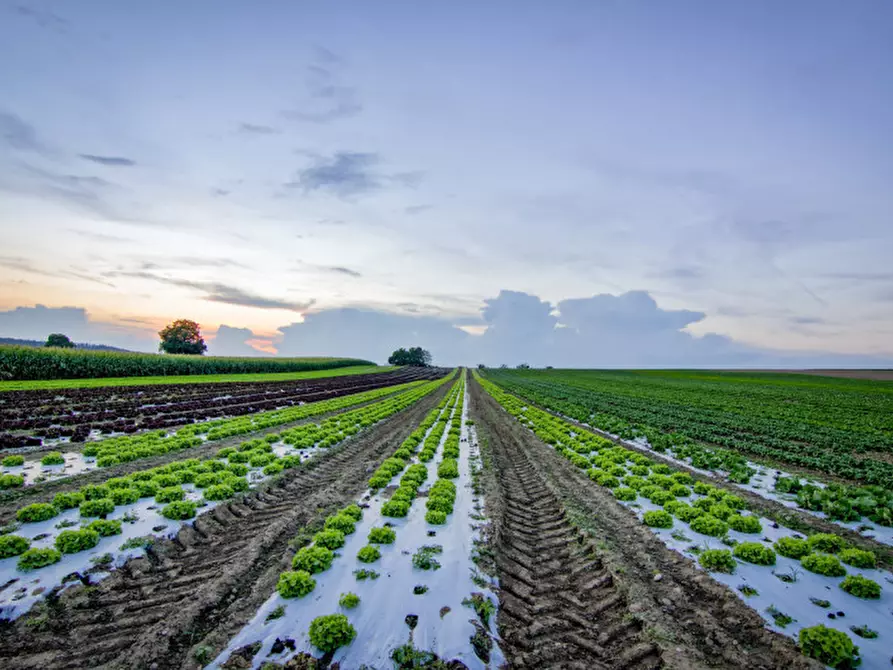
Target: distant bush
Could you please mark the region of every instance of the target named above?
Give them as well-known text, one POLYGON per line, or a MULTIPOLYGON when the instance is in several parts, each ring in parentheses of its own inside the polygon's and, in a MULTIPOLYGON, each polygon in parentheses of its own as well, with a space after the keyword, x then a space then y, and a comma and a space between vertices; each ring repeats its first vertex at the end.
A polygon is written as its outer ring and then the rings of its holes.
POLYGON ((26 538, 14 535, 2 535, 0 538, 0 559, 8 558, 22 554, 30 547, 30 540, 26 538))
POLYGON ((55 538, 55 546, 61 553, 66 554, 75 553, 96 547, 100 539, 100 534, 94 530, 85 528, 78 530, 64 530, 55 538))
POLYGON ((876 599, 880 598, 881 588, 877 582, 859 575, 848 575, 840 584, 840 588, 849 593, 860 598, 871 599, 876 599))
POLYGON ((377 527, 371 529, 368 536, 368 542, 372 544, 391 544, 395 542, 396 537, 396 533, 391 527, 377 527))
POLYGON ((47 503, 34 503, 17 510, 16 517, 18 521, 26 523, 32 523, 44 521, 54 517, 59 513, 56 507, 47 503))
POLYGON ((803 654, 833 668, 848 668, 857 665, 858 649, 846 633, 820 625, 802 629, 799 633, 798 638, 799 645, 803 654))
POLYGON ((101 499, 85 500, 79 507, 81 517, 103 517, 113 512, 115 507, 114 501, 106 497, 101 499))
POLYGON ((349 622, 346 616, 341 614, 317 616, 311 623, 309 630, 310 643, 315 647, 326 653, 334 652, 341 647, 350 644, 356 636, 356 630, 349 622))
POLYGON ((315 579, 307 571, 300 570, 296 571, 286 571, 281 573, 276 587, 278 592, 282 597, 287 598, 303 597, 313 591, 316 585, 315 579))
POLYGON ((195 502, 183 500, 170 503, 161 510, 161 514, 166 518, 174 520, 186 520, 194 517, 196 513, 196 506, 195 502))
POLYGON ((839 577, 846 575, 846 571, 836 556, 825 554, 809 554, 802 558, 801 563, 805 569, 815 573, 833 577, 839 577))
POLYGON ((292 562, 293 567, 297 570, 302 570, 311 574, 315 574, 327 570, 331 565, 334 558, 332 551, 324 547, 315 546, 301 548, 295 555, 292 562))
POLYGON ((21 554, 17 564, 18 570, 27 571, 37 569, 59 562, 62 556, 58 550, 50 548, 31 548, 21 554))

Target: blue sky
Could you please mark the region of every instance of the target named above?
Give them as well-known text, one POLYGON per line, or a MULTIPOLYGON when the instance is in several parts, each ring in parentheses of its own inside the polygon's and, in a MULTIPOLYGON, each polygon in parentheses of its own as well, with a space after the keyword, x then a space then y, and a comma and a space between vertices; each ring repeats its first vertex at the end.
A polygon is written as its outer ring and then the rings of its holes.
POLYGON ((212 336, 224 325, 216 351, 369 355, 425 338, 447 358, 591 364, 773 364, 810 351, 809 363, 872 364, 893 358, 893 5, 886 2, 636 2, 470 3, 231 1, 124 3, 111 1, 45 2, 0 2, 0 183, 0 336, 43 337, 53 327, 114 344, 151 350, 154 330, 173 318, 195 317, 212 336))

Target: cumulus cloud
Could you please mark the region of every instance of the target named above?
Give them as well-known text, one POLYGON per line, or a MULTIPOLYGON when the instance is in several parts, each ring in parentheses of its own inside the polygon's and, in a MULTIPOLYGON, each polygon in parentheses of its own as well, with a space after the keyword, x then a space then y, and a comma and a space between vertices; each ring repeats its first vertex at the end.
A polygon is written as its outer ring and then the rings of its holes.
MULTIPOLYGON (((485 302, 478 321, 484 334, 472 334, 459 327, 466 320, 419 314, 399 314, 373 309, 347 308, 325 309, 305 314, 303 322, 283 326, 274 340, 280 356, 354 356, 384 363, 394 348, 419 345, 431 351, 438 365, 515 365, 524 362, 537 367, 618 368, 680 367, 699 368, 836 368, 855 367, 880 368, 893 366, 893 360, 877 357, 815 352, 789 352, 752 347, 715 333, 697 337, 684 329, 705 317, 700 311, 662 309, 646 291, 568 299, 553 304, 532 294, 505 290, 485 302)), ((66 332, 72 339, 152 351, 157 341, 151 328, 90 322, 84 308, 49 308, 38 306, 0 312, 0 336, 41 339, 51 332, 66 332)), ((270 344, 247 329, 223 325, 209 344, 210 352, 223 355, 262 355, 252 344, 270 344)))

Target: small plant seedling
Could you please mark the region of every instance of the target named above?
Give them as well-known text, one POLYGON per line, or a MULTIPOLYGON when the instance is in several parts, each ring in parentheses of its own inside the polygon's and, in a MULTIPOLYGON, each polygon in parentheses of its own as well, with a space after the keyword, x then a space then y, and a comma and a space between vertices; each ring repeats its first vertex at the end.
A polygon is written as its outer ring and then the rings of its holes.
POLYGON ((412 555, 412 562, 414 567, 424 570, 438 570, 441 566, 434 556, 443 552, 442 546, 438 545, 424 545, 412 555))
POLYGON ((413 589, 413 593, 416 595, 421 595, 426 593, 429 589, 429 587, 424 585, 416 585, 413 589))
POLYGON ((865 625, 859 626, 851 626, 850 630, 860 637, 867 639, 873 639, 878 637, 878 632, 872 629, 865 625))
POLYGON ((746 584, 742 584, 737 587, 740 592, 747 597, 755 596, 759 594, 758 590, 746 584))
POLYGON ((374 570, 361 569, 353 571, 355 578, 359 581, 363 581, 369 579, 375 580, 379 578, 380 574, 374 570))
POLYGON ((793 618, 777 609, 774 605, 770 605, 766 610, 769 615, 772 616, 776 624, 781 627, 784 628, 795 620, 793 618))
POLYGON ((360 603, 360 598, 355 594, 351 592, 342 593, 339 599, 339 605, 346 609, 353 609, 357 607, 360 603))
POLYGON ((285 607, 282 605, 278 605, 275 609, 270 612, 265 619, 265 623, 281 618, 285 613, 285 607))
POLYGON ((822 608, 829 608, 831 605, 830 601, 827 600, 810 597, 810 602, 815 605, 822 608))
POLYGON ((494 603, 482 593, 478 592, 473 592, 469 598, 465 598, 462 602, 463 606, 470 607, 475 611, 484 626, 489 630, 489 619, 495 613, 496 607, 494 603))

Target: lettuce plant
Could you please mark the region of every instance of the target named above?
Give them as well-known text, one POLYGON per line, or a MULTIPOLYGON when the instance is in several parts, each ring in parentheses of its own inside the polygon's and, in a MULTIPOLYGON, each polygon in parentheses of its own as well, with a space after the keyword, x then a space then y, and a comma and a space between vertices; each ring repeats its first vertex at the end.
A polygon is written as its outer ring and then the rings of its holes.
POLYGON ((324 526, 325 530, 336 530, 346 535, 352 534, 355 530, 355 521, 353 517, 341 513, 337 513, 328 517, 325 521, 324 526))
POLYGON ((315 574, 327 570, 331 565, 334 558, 332 551, 324 547, 318 546, 309 546, 301 549, 295 554, 292 563, 294 570, 302 570, 311 574, 315 574))
POLYGON ((276 587, 279 594, 285 598, 289 598, 302 597, 312 592, 316 586, 316 582, 309 572, 301 570, 296 571, 286 571, 281 573, 276 587))
POLYGON ((349 622, 346 616, 342 614, 333 614, 316 617, 311 623, 309 630, 309 636, 311 644, 325 653, 331 653, 353 641, 357 634, 355 629, 349 622))
POLYGON ((140 499, 140 492, 136 489, 127 487, 129 488, 118 488, 110 490, 110 498, 114 503, 116 505, 125 505, 135 503, 140 499))
POLYGON ((362 508, 355 504, 351 504, 339 511, 338 514, 347 516, 351 518, 356 522, 360 521, 363 517, 363 513, 362 508))
POLYGON ((807 541, 811 551, 830 553, 836 553, 845 547, 845 541, 840 537, 836 535, 825 533, 817 533, 809 537, 807 541))
POLYGON ((841 550, 839 557, 842 562, 853 567, 870 569, 876 567, 877 563, 876 557, 874 553, 870 551, 862 550, 855 548, 841 550))
POLYGON ((61 553, 66 554, 75 553, 96 547, 100 539, 100 534, 94 530, 85 528, 78 530, 65 530, 59 533, 55 540, 55 546, 61 553))
POLYGON ((846 633, 820 625, 802 629, 798 636, 799 645, 803 654, 833 668, 851 668, 858 664, 858 649, 846 633))
POLYGON ((20 555, 17 565, 18 570, 27 571, 37 569, 59 562, 61 559, 62 555, 58 550, 50 548, 31 548, 20 555))
POLYGON ((185 492, 179 485, 163 488, 158 490, 155 496, 155 501, 159 503, 168 503, 185 499, 185 492))
POLYGON ((391 527, 377 527, 371 529, 368 536, 368 542, 371 544, 391 544, 395 542, 396 537, 396 533, 391 527))
POLYGON ((802 557, 801 564, 805 569, 815 573, 833 577, 840 577, 845 575, 846 571, 836 556, 825 554, 810 554, 802 557))
POLYGON ((650 527, 665 528, 671 528, 673 525, 673 518, 671 514, 663 510, 652 510, 644 513, 643 522, 650 527))
POLYGON ((757 542, 743 542, 736 545, 733 552, 735 557, 747 562, 759 565, 775 565, 776 561, 776 556, 774 550, 757 542))
POLYGON ((86 526, 87 529, 97 532, 100 536, 105 537, 120 534, 122 533, 122 522, 118 520, 96 519, 86 526))
POLYGON ((346 609, 353 609, 357 607, 360 603, 360 598, 355 594, 351 592, 342 593, 339 599, 339 605, 346 609))
POLYGON ((168 504, 161 510, 161 514, 166 518, 176 520, 186 520, 194 517, 196 513, 196 504, 191 501, 184 500, 180 501, 175 501, 168 504))
POLYGON ((28 523, 32 523, 44 521, 54 517, 59 513, 55 506, 48 503, 34 503, 18 510, 16 515, 17 521, 28 523))
POLYGON ((100 498, 98 499, 89 499, 84 501, 79 507, 81 517, 103 517, 113 512, 115 507, 114 501, 109 498, 100 498))
POLYGON ((738 514, 734 514, 728 517, 727 522, 732 529, 739 532, 751 534, 757 534, 762 532, 762 527, 758 517, 751 515, 746 516, 738 514))
POLYGON ((318 546, 333 550, 343 547, 345 543, 345 536, 341 531, 333 529, 328 529, 316 533, 313 538, 313 543, 318 546))
POLYGON ((409 511, 410 507, 408 502, 396 500, 390 500, 382 506, 381 512, 383 516, 398 518, 406 517, 409 511))
POLYGON ((840 588, 849 593, 855 596, 866 599, 880 599, 881 587, 877 582, 859 575, 848 575, 840 584, 840 588))
POLYGON ((735 571, 737 564, 729 550, 717 549, 710 549, 701 552, 698 558, 699 564, 705 569, 712 572, 721 572, 731 574, 735 571))
POLYGON ((207 487, 203 492, 204 499, 210 501, 216 501, 225 500, 231 498, 235 495, 233 488, 225 484, 220 484, 207 487))
POLYGON ((2 535, 0 538, 0 559, 8 558, 19 555, 27 551, 30 545, 30 540, 26 538, 14 535, 2 535))
POLYGON ((789 558, 800 559, 811 553, 808 542, 804 539, 789 537, 782 537, 774 543, 774 547, 778 554, 789 558))
POLYGON ((357 556, 358 560, 364 563, 371 563, 376 561, 381 557, 381 553, 377 546, 373 545, 368 545, 361 548, 358 552, 357 556))
POLYGON ((19 466, 23 465, 25 461, 24 456, 17 454, 7 456, 2 459, 2 465, 6 467, 12 467, 19 466))
POLYGON ((65 459, 61 453, 56 451, 51 451, 44 456, 41 460, 41 464, 45 466, 57 465, 61 465, 65 463, 65 459))
POLYGON ((728 527, 726 523, 719 519, 708 514, 704 514, 691 521, 690 526, 693 531, 706 535, 714 537, 722 537, 727 533, 728 527))

